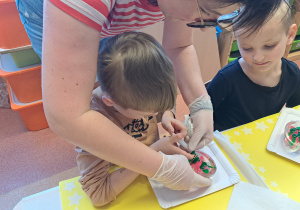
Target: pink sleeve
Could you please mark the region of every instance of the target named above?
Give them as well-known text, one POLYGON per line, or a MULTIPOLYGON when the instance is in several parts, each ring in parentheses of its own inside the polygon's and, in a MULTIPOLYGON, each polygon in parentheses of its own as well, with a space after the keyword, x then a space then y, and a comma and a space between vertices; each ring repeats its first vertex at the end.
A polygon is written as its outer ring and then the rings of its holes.
POLYGON ((95 29, 99 31, 101 31, 104 23, 108 16, 113 4, 113 0, 50 0, 50 2, 68 14, 86 24, 95 29))

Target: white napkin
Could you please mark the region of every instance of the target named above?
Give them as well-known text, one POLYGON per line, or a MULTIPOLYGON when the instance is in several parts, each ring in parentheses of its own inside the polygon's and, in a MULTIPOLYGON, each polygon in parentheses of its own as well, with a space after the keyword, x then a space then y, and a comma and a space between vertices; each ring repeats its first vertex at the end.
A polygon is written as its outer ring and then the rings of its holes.
POLYGON ((227 208, 229 210, 300 210, 300 203, 297 202, 285 196, 275 192, 271 190, 247 183, 241 181, 241 182, 235 185, 227 208))

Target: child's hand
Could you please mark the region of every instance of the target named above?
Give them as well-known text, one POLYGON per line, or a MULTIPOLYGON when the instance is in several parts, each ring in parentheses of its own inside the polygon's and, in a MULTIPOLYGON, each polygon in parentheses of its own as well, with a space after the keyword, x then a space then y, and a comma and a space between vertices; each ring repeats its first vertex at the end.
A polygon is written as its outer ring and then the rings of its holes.
POLYGON ((171 111, 167 111, 163 113, 161 124, 162 122, 162 126, 171 136, 174 132, 175 134, 179 133, 183 134, 185 137, 187 133, 186 127, 183 124, 183 123, 176 119, 174 119, 173 113, 171 111))
POLYGON ((194 157, 193 155, 183 150, 177 146, 177 142, 181 139, 185 137, 185 135, 181 133, 177 133, 179 134, 174 134, 171 136, 160 139, 151 145, 150 148, 151 148, 156 151, 160 151, 168 155, 180 154, 185 156, 186 158, 191 159, 194 157))

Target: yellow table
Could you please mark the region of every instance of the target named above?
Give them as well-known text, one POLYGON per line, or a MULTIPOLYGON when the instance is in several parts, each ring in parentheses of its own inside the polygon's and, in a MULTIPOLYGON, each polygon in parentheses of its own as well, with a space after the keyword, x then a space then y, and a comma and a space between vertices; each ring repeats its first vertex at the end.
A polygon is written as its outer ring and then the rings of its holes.
MULTIPOLYGON (((230 141, 234 146, 254 168, 258 174, 262 177, 271 190, 281 193, 300 203, 300 181, 299 183, 300 168, 299 164, 289 160, 267 150, 267 145, 278 118, 279 114, 275 114, 235 128, 222 132, 230 141)), ((96 208, 91 205, 89 200, 81 190, 80 185, 77 181, 78 177, 60 183, 61 202, 64 210, 68 210, 83 209, 87 210, 98 209, 116 209, 145 210, 162 209, 159 204, 149 183, 146 177, 140 175, 125 191, 121 193, 115 201, 110 204, 100 208, 96 208), (71 203, 70 200, 74 196, 81 199, 80 201, 71 203)), ((233 188, 231 185, 230 187, 192 201, 177 206, 169 209, 206 209, 204 210, 215 209, 221 210, 227 208, 233 188)), ((240 176, 242 181, 246 181, 236 167, 232 164, 240 176)), ((224 151, 222 151, 231 163, 232 163, 224 151)), ((300 106, 294 108, 300 111, 300 106)))

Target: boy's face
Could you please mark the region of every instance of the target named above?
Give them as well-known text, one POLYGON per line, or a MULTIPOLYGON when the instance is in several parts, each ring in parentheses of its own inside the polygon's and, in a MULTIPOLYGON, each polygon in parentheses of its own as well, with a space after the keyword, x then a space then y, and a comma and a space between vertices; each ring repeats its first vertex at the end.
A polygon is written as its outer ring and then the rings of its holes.
POLYGON ((157 112, 151 112, 139 111, 131 109, 125 109, 117 104, 115 104, 113 105, 116 110, 124 116, 131 119, 138 119, 142 118, 146 116, 155 116, 159 113, 157 112))
POLYGON ((235 33, 237 40, 238 45, 241 55, 245 61, 249 66, 251 70, 262 71, 266 71, 271 69, 281 62, 281 59, 285 53, 286 45, 290 43, 290 35, 283 26, 282 23, 278 23, 274 21, 270 21, 261 28, 258 33, 254 34, 247 35, 243 35, 243 28, 235 33))

